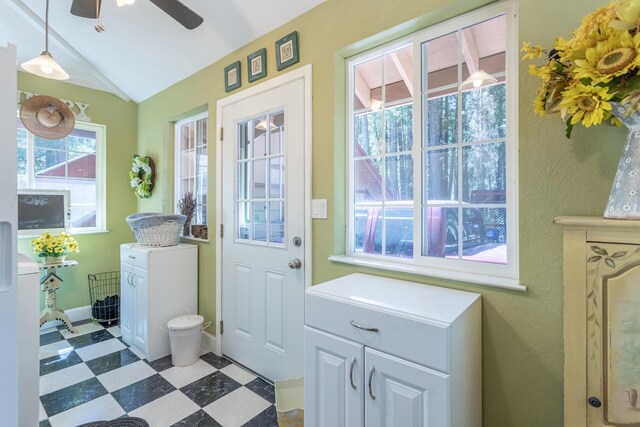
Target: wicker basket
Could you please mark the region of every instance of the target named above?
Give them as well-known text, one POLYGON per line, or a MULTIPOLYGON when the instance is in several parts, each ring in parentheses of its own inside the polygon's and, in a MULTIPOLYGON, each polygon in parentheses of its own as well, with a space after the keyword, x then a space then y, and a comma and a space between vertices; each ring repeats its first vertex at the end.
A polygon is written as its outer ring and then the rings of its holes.
POLYGON ((135 238, 141 246, 158 247, 173 246, 179 244, 179 237, 186 219, 185 215, 174 215, 155 213, 142 213, 130 215, 126 218, 127 222, 131 228, 135 238))

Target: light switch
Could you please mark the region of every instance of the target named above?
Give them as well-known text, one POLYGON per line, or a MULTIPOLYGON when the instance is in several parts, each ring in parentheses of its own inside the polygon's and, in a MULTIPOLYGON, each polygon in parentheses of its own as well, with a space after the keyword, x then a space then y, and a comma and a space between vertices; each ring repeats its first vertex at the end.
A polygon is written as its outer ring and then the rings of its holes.
POLYGON ((312 218, 317 219, 327 219, 327 199, 312 199, 312 218))

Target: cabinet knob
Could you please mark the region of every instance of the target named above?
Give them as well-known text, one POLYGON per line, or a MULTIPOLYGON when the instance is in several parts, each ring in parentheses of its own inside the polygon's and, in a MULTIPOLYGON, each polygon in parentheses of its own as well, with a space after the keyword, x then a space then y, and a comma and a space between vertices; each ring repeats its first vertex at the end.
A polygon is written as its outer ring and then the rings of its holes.
POLYGON ((588 402, 592 407, 597 408, 601 407, 602 403, 601 402, 597 397, 592 396, 588 398, 588 402))

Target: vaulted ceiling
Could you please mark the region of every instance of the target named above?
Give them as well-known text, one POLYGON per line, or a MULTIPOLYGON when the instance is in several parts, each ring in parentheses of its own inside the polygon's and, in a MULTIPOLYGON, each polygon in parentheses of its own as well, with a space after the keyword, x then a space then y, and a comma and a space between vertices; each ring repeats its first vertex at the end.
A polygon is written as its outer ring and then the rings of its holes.
MULTIPOLYGON (((186 5, 204 18, 204 24, 193 30, 187 30, 147 0, 137 0, 133 5, 118 8, 115 0, 103 0, 100 22, 107 30, 99 34, 94 27, 99 21, 76 17, 70 14, 71 0, 51 0, 49 15, 49 51, 70 76, 71 83, 111 92, 123 98, 139 102, 185 78, 257 38, 275 29, 319 4, 325 0, 180 0, 186 5)), ((19 64, 37 56, 44 50, 44 28, 45 0, 0 0, 0 45, 17 44, 19 64)))

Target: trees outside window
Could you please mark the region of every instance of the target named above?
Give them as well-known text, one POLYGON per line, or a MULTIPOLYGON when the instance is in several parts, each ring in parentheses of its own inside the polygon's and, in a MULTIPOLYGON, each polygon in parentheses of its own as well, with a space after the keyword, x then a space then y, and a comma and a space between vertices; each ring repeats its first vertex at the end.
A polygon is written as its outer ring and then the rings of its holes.
POLYGON ((504 4, 470 14, 409 37, 403 42, 385 46, 349 61, 349 228, 347 255, 422 266, 470 272, 517 281, 516 143, 513 127, 515 111, 509 109, 515 96, 515 89, 508 79, 511 26, 506 11, 510 6, 504 4), (494 80, 462 85, 472 72, 482 69, 490 74, 494 80))

